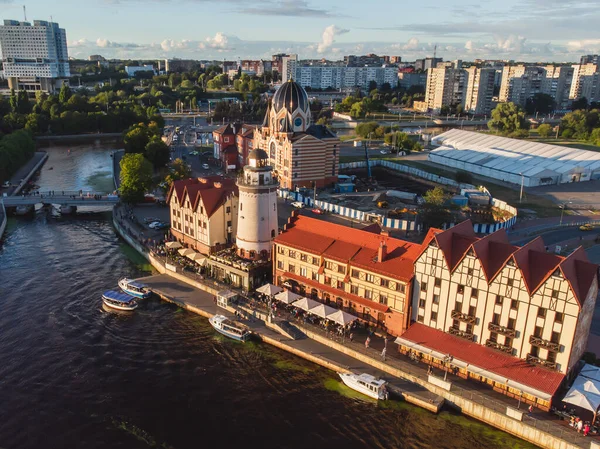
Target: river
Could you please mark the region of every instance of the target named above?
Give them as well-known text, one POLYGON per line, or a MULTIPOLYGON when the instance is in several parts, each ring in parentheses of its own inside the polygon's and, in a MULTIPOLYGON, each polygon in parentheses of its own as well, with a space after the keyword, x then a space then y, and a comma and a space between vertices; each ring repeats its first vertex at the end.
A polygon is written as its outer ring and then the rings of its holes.
MULTIPOLYGON (((10 219, 6 237, 0 248, 0 447, 5 449, 112 448, 140 449, 153 447, 182 449, 199 447, 244 448, 465 448, 533 448, 528 444, 470 419, 446 411, 437 416, 401 402, 391 401, 384 405, 361 397, 342 385, 334 373, 261 343, 236 343, 214 334, 206 319, 155 299, 143 301, 133 314, 106 311, 101 304, 100 292, 115 287, 119 276, 142 276, 151 269, 142 258, 115 236, 107 212, 56 218, 39 211, 34 218, 10 219)), ((110 177, 110 156, 99 148, 67 152, 67 148, 54 147, 38 182, 43 190, 97 187, 110 177)))

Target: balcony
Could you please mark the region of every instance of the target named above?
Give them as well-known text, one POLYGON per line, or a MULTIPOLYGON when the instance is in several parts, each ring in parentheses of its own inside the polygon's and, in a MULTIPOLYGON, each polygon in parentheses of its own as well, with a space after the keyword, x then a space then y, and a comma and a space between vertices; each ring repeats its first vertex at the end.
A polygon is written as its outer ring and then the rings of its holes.
POLYGON ((542 339, 542 338, 532 335, 529 339, 529 343, 535 346, 552 351, 557 352, 561 349, 559 343, 557 343, 542 339))
POLYGON ((454 310, 451 313, 451 317, 454 319, 471 324, 476 324, 476 317, 471 315, 454 310))
POLYGON ((527 354, 526 361, 530 363, 539 365, 552 369, 556 369, 556 364, 557 363, 546 360, 544 360, 538 357, 531 354, 527 354))
POLYGON ((503 345, 489 339, 486 342, 486 346, 489 347, 505 352, 509 354, 512 354, 512 347, 504 345, 503 345))
POLYGON ((512 329, 499 325, 493 323, 489 323, 488 328, 490 331, 503 335, 513 338, 517 337, 516 336, 516 330, 512 329))
POLYGON ((448 333, 466 339, 470 341, 474 341, 474 334, 466 332, 454 327, 450 327, 448 330, 448 333))

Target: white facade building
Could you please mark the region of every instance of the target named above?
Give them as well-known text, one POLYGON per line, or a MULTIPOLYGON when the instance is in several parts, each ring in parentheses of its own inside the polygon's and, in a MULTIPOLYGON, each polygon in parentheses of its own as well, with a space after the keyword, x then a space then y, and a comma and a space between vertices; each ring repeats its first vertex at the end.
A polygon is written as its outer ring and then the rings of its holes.
POLYGON ((43 90, 51 92, 62 86, 70 75, 66 34, 65 29, 59 27, 57 23, 38 20, 34 21, 33 25, 29 22, 21 22, 13 20, 4 20, 4 24, 0 26, 0 47, 5 76, 9 82, 9 87, 18 90, 23 89, 29 91, 43 90))
POLYGON ((282 79, 281 77, 282 82, 286 82, 291 78, 295 76, 298 63, 298 54, 291 54, 288 56, 284 56, 281 63, 282 69, 282 79))
POLYGON ((469 113, 476 114, 490 114, 492 109, 492 101, 494 89, 496 71, 492 68, 484 68, 470 67, 464 70, 466 77, 464 100, 464 110, 469 113))
POLYGON ((573 65, 573 81, 571 86, 570 97, 572 99, 577 99, 585 97, 590 102, 595 102, 600 101, 600 66, 596 64, 587 63, 589 64, 573 65))
POLYGON ((465 71, 459 68, 445 67, 439 67, 437 68, 430 68, 427 73, 427 82, 425 100, 428 110, 439 113, 442 107, 447 106, 463 104, 464 100, 465 86, 465 71))
POLYGON ((384 83, 389 83, 392 88, 396 87, 398 83, 398 71, 397 67, 357 67, 335 66, 318 66, 297 66, 295 69, 295 79, 303 88, 322 89, 337 89, 358 87, 364 90, 368 90, 370 82, 375 81, 380 88, 384 83))
MULTIPOLYGON (((143 65, 141 66, 125 66, 125 72, 127 73, 128 77, 133 77, 138 72, 151 72, 155 74, 157 73, 152 65, 143 65)), ((237 75, 237 70, 236 73, 237 75)))
POLYGON ((236 242, 238 256, 247 259, 269 259, 273 240, 277 234, 278 226, 277 203, 277 193, 278 183, 272 174, 272 168, 269 164, 269 156, 264 150, 256 149, 250 152, 248 156, 248 164, 244 168, 242 176, 238 179, 237 184, 239 195, 238 224, 236 242))

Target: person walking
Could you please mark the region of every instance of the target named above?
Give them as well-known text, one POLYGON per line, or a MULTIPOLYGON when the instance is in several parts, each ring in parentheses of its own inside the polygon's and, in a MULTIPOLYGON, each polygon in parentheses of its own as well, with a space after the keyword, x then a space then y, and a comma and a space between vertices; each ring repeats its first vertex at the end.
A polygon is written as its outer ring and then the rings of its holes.
POLYGON ((351 332, 349 336, 350 342, 353 342, 354 334, 351 332))
POLYGON ((388 348, 387 347, 388 339, 387 335, 385 336, 384 337, 384 349, 388 348))
POLYGON ((383 361, 386 361, 386 348, 384 347, 381 353, 381 357, 383 361))
POLYGON ((530 405, 528 409, 528 415, 531 415, 533 412, 533 405, 530 405))
POLYGON ((365 348, 368 349, 370 344, 370 338, 369 335, 365 341, 365 348))
POLYGON ((589 423, 586 422, 585 426, 584 427, 583 432, 584 436, 588 436, 588 435, 590 431, 590 427, 589 423))
POLYGON ((583 421, 580 419, 577 424, 577 431, 578 433, 582 432, 583 428, 583 421))

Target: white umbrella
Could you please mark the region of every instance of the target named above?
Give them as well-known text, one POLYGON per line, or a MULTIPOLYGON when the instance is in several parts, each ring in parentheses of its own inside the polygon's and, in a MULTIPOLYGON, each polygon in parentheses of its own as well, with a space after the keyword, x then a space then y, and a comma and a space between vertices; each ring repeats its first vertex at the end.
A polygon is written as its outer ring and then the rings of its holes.
POLYGON ((272 284, 268 283, 255 290, 258 292, 269 296, 273 296, 278 293, 283 291, 283 289, 279 287, 272 284))
POLYGON ((203 265, 206 260, 206 257, 200 253, 196 253, 189 258, 191 259, 200 265, 203 265))
POLYGON ((335 322, 340 325, 344 326, 358 319, 354 316, 341 310, 338 310, 333 313, 329 315, 326 317, 327 319, 335 322))
POLYGON ((286 304, 290 304, 299 299, 303 297, 288 290, 284 291, 279 293, 275 295, 275 299, 286 304))
POLYGON ((292 306, 299 308, 305 311, 308 311, 313 308, 321 304, 316 301, 306 298, 302 298, 292 303, 292 306))
POLYGON ((195 260, 195 256, 199 253, 197 253, 193 251, 190 253, 185 254, 185 257, 189 258, 191 260, 195 260))
POLYGON ((183 256, 188 256, 186 255, 191 254, 196 253, 191 249, 187 248, 183 248, 178 250, 179 254, 183 256))
POLYGON ((328 314, 329 315, 334 314, 336 310, 331 307, 321 304, 309 309, 308 312, 321 318, 326 318, 328 314))
POLYGON ((182 248, 182 246, 179 242, 175 241, 170 241, 172 242, 166 242, 165 245, 167 248, 172 249, 177 249, 182 248))

